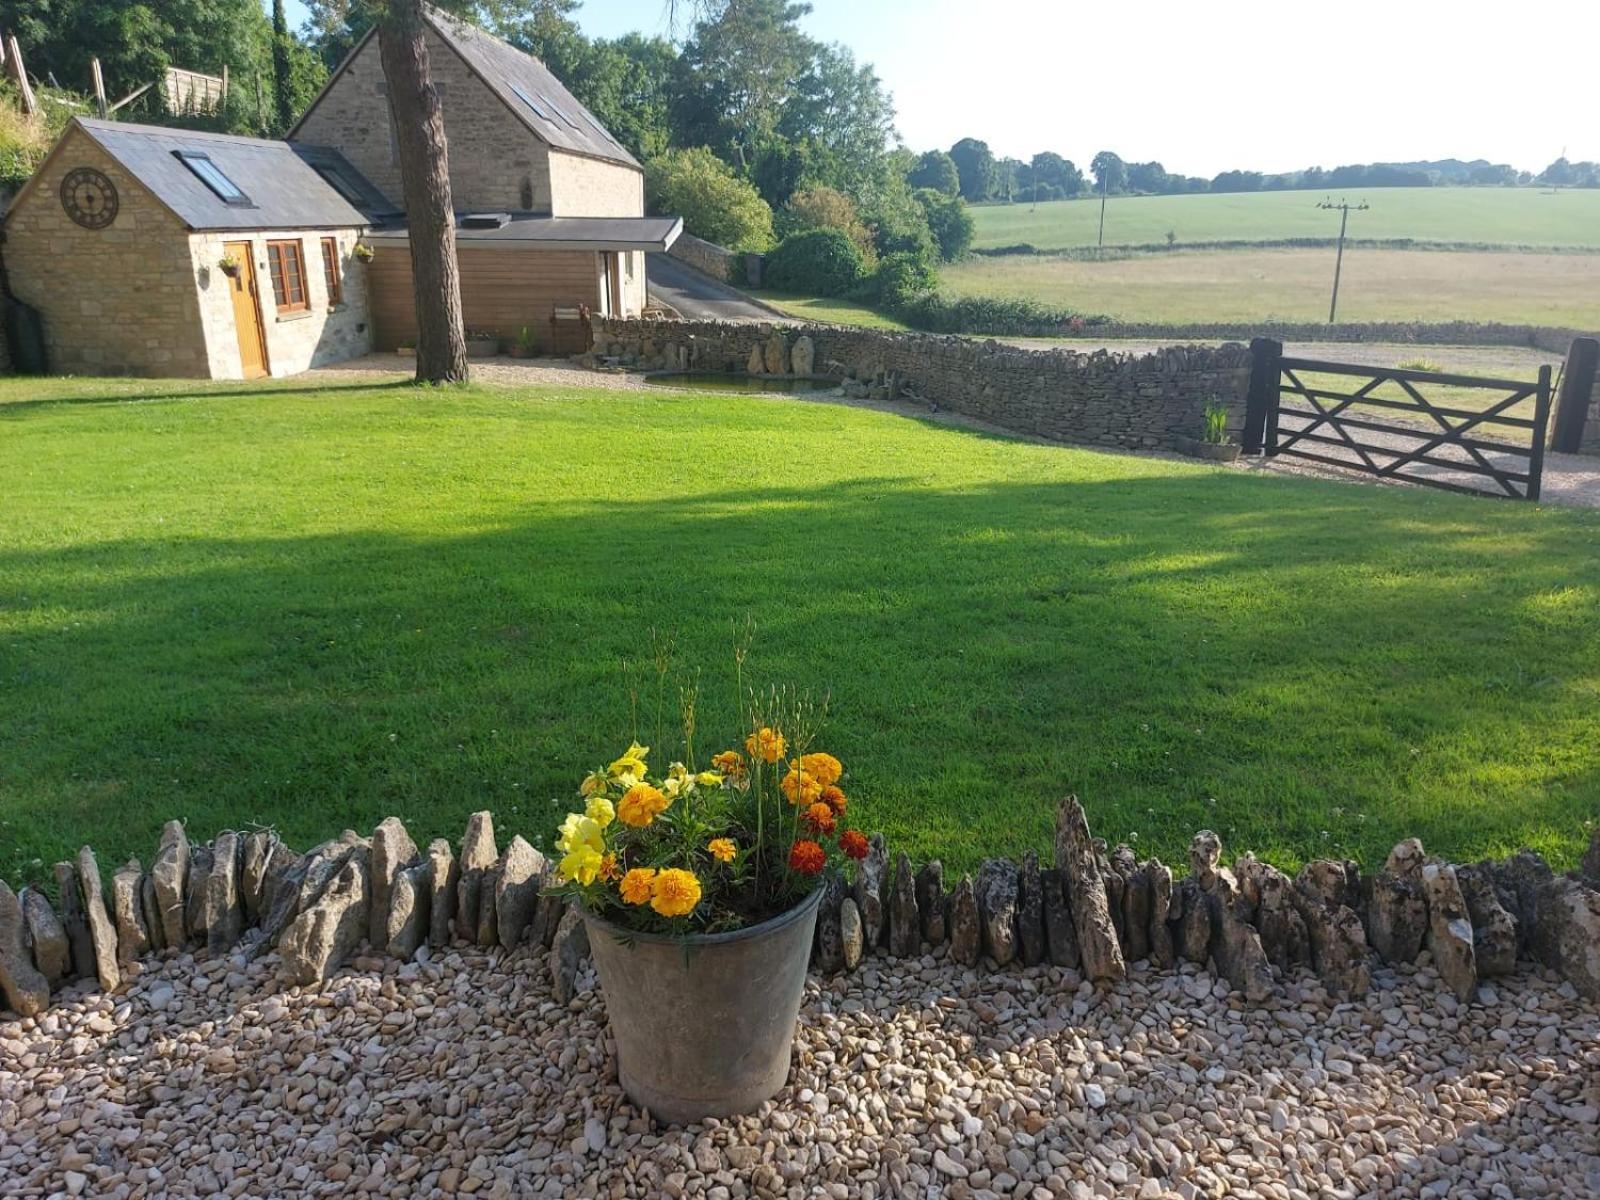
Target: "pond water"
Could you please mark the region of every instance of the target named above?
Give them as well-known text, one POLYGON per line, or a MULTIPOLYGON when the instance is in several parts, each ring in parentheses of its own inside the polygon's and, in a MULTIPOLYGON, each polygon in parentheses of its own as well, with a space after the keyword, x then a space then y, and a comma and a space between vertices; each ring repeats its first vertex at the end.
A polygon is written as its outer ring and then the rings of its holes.
POLYGON ((731 373, 690 372, 686 373, 663 373, 647 375, 645 381, 649 385, 696 391, 746 393, 806 393, 832 390, 838 386, 836 382, 824 379, 768 377, 731 373))

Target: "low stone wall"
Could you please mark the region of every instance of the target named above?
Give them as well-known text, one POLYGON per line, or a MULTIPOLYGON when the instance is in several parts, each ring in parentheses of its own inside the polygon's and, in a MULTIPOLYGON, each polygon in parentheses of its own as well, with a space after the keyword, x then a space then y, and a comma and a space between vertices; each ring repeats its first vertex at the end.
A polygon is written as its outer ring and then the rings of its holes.
POLYGON ((954 336, 897 333, 824 325, 784 326, 714 322, 638 321, 596 318, 593 325, 593 355, 647 368, 833 377, 845 380, 848 391, 880 397, 913 399, 1023 433, 1066 442, 1129 449, 1168 448, 1180 437, 1200 436, 1205 406, 1221 401, 1230 409, 1230 428, 1242 428, 1251 364, 1247 346, 1173 347, 1142 356, 1057 349, 1036 350, 954 336))
POLYGON ((1287 342, 1382 343, 1433 345, 1501 345, 1533 348, 1564 355, 1574 337, 1594 335, 1570 328, 1478 322, 1377 322, 1328 324, 1304 322, 1266 322, 1258 323, 1115 323, 1068 325, 1050 334, 1060 338, 1101 340, 1248 341, 1256 337, 1268 337, 1287 342))
MULTIPOLYGON (((1586 998, 1600 1002, 1600 834, 1596 829, 1579 873, 1559 877, 1532 851, 1461 867, 1428 856, 1415 838, 1400 843, 1376 873, 1348 861, 1317 860, 1292 879, 1248 853, 1225 868, 1218 836, 1202 830, 1190 845, 1187 877, 1092 836, 1081 804, 1069 796, 1058 810, 1053 866, 1042 869, 1036 855, 986 861, 977 875, 947 884, 938 861, 917 866, 875 834, 852 880, 829 875, 818 920, 812 965, 823 974, 853 969, 874 952, 919 963, 930 952, 967 967, 1054 964, 1105 987, 1125 979, 1130 961, 1168 969, 1183 961, 1204 965, 1248 1001, 1264 1002, 1300 969, 1310 969, 1333 997, 1367 992, 1375 964, 1416 964, 1426 954, 1441 980, 1462 1000, 1483 999, 1478 981, 1510 973, 1520 958, 1560 972, 1586 998)), ((453 942, 547 954, 557 1000, 570 1001, 589 951, 582 918, 563 898, 544 893, 553 866, 520 835, 499 848, 490 812, 472 815, 458 847, 441 838, 421 850, 397 818, 387 818, 367 837, 348 831, 299 855, 269 830, 219 833, 210 843, 191 843, 182 823, 168 822, 148 871, 135 859, 114 871, 108 893, 92 848, 54 867, 58 903, 34 887, 17 894, 0 881, 0 991, 7 1007, 26 1019, 45 1011, 58 987, 85 978, 113 993, 133 964, 153 954, 261 957, 276 952, 278 978, 290 986, 323 983, 365 944, 376 954, 417 961, 453 942)))
POLYGON ((685 232, 680 234, 668 251, 671 256, 718 280, 728 281, 742 275, 742 256, 715 244, 685 232))

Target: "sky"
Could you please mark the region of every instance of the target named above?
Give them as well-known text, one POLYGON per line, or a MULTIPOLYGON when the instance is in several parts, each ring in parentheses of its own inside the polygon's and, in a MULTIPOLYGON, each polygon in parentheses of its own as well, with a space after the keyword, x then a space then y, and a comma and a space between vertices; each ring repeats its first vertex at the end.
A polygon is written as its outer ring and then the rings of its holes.
MULTIPOLYGON (((1131 161, 1159 160, 1171 172, 1211 176, 1224 169, 1284 170, 1358 162, 1480 157, 1536 171, 1563 153, 1576 160, 1600 160, 1600 96, 1593 79, 1593 54, 1564 56, 1563 47, 1600 45, 1600 4, 1590 0, 1521 0, 1513 10, 1470 0, 1446 7, 1420 0, 1355 0, 1313 5, 1251 0, 1215 0, 1209 4, 1138 0, 1089 5, 1047 0, 812 0, 813 13, 801 22, 810 37, 847 45, 861 61, 872 62, 894 97, 899 135, 912 149, 946 148, 964 135, 985 139, 997 155, 1025 158, 1050 149, 1084 165, 1102 148, 1131 161)), ((589 36, 666 32, 664 0, 586 0, 576 18, 589 36)), ((288 0, 292 24, 303 19, 303 4, 288 0)))

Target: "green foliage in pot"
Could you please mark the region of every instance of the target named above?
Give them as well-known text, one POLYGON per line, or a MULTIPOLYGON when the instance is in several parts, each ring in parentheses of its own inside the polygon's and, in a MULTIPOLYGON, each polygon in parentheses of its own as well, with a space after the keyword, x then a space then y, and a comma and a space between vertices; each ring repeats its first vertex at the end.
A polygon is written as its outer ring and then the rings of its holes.
POLYGON ((1203 414, 1203 442, 1214 445, 1224 445, 1227 441, 1227 423, 1229 414, 1227 406, 1217 401, 1207 405, 1203 414))

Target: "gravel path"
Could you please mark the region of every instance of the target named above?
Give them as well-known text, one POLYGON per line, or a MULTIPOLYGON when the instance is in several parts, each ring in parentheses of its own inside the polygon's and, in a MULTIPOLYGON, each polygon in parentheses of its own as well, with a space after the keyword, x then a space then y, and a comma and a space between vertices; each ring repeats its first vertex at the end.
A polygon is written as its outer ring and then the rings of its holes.
MULTIPOLYGON (((564 359, 513 359, 506 355, 494 358, 470 360, 469 369, 472 382, 501 386, 567 387, 585 389, 636 390, 646 387, 641 373, 591 370, 564 359)), ((312 370, 304 376, 313 385, 357 383, 367 381, 392 381, 397 375, 408 378, 415 374, 414 357, 376 352, 361 358, 312 370)))
POLYGON ((895 967, 872 959, 856 974, 808 984, 796 1070, 779 1098, 752 1117, 679 1129, 655 1129, 615 1085, 598 994, 584 990, 567 1006, 553 1001, 542 960, 458 950, 421 964, 360 959, 321 989, 273 990, 274 955, 255 965, 168 957, 112 998, 79 991, 40 1019, 0 1023, 0 1196, 526 1196, 997 1197, 1404 1196, 1508 1197, 1600 1195, 1600 1013, 1551 978, 1521 973, 1480 992, 1480 1003, 1460 1007, 1429 970, 1380 971, 1366 1000, 1332 1007, 1308 974, 1267 1006, 1247 1007, 1195 971, 1135 975, 1103 1000, 1060 968, 970 973, 930 957, 895 967))

